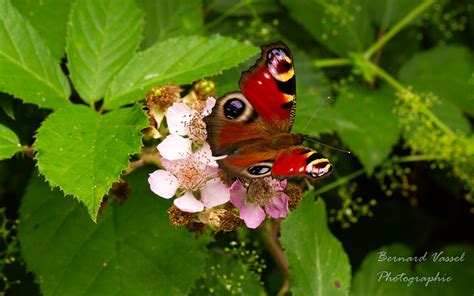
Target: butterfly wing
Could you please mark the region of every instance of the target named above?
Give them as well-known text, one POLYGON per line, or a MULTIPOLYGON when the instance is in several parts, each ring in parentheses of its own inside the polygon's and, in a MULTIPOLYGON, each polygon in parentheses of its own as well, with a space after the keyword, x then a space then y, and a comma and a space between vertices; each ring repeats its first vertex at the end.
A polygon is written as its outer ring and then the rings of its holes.
POLYGON ((310 176, 314 178, 319 178, 330 173, 333 167, 329 160, 315 151, 306 147, 296 146, 302 142, 301 137, 297 135, 291 135, 290 131, 294 120, 296 104, 295 75, 291 53, 287 46, 281 42, 262 46, 262 54, 255 64, 247 71, 242 74, 239 84, 242 92, 229 93, 218 100, 210 115, 204 119, 206 123, 209 143, 214 156, 227 155, 227 157, 218 161, 221 168, 234 176, 253 178, 272 176, 281 178, 310 176))
POLYGON ((204 118, 208 135, 207 140, 209 143, 214 156, 229 155, 241 148, 254 142, 265 138, 268 133, 267 129, 250 103, 240 92, 229 93, 218 99, 210 115, 204 118))
POLYGON ((242 92, 266 125, 271 127, 276 131, 289 132, 293 124, 296 107, 296 87, 295 72, 291 53, 287 46, 282 42, 278 42, 262 46, 262 51, 261 56, 251 68, 242 74, 239 84, 242 92))
POLYGON ((258 178, 271 176, 278 178, 295 178, 309 176, 313 178, 321 178, 331 173, 334 167, 329 160, 318 152, 307 147, 299 146, 294 146, 278 150, 260 146, 264 143, 259 143, 260 149, 251 146, 245 147, 233 154, 219 161, 220 166, 232 175, 250 178, 258 178))
POLYGON ((218 100, 210 116, 205 118, 208 135, 208 141, 215 156, 222 155, 228 155, 236 151, 240 148, 262 138, 266 138, 276 133, 290 131, 293 123, 295 112, 295 77, 291 53, 287 46, 281 42, 262 46, 261 56, 248 71, 243 72, 239 83, 242 93, 236 92, 227 94, 218 100))

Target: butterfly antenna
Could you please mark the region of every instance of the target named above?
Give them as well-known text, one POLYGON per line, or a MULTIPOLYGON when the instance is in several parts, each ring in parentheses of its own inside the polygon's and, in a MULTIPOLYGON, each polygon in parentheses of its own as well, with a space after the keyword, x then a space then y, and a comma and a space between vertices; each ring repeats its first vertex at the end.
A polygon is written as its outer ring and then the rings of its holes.
POLYGON ((306 124, 303 129, 302 132, 304 132, 309 125, 319 112, 322 107, 331 99, 331 97, 327 97, 318 107, 306 124))
POLYGON ((328 145, 318 141, 308 136, 303 136, 304 139, 308 141, 313 142, 322 146, 324 146, 334 150, 349 154, 351 154, 352 153, 348 150, 345 150, 328 145))

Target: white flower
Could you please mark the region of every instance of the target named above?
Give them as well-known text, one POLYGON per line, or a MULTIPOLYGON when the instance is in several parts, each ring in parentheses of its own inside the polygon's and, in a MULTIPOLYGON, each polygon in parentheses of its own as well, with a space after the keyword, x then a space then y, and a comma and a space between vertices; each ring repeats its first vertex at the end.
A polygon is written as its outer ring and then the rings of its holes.
POLYGON ((189 157, 192 153, 192 140, 204 142, 207 136, 205 125, 202 118, 210 114, 216 102, 216 101, 213 97, 207 99, 204 107, 201 112, 193 110, 183 103, 175 103, 166 111, 166 119, 170 135, 165 138, 157 147, 161 155, 168 160, 176 160, 189 157))
POLYGON ((174 205, 183 211, 190 212, 200 212, 207 208, 211 208, 226 203, 230 197, 229 187, 224 184, 217 176, 217 165, 216 160, 212 155, 209 144, 204 143, 202 147, 197 151, 184 158, 173 160, 163 159, 162 163, 166 170, 158 170, 149 175, 148 181, 152 191, 156 194, 164 198, 168 199, 174 196, 180 187, 184 190, 184 194, 174 200, 174 205), (200 200, 196 199, 193 192, 200 191, 200 200))

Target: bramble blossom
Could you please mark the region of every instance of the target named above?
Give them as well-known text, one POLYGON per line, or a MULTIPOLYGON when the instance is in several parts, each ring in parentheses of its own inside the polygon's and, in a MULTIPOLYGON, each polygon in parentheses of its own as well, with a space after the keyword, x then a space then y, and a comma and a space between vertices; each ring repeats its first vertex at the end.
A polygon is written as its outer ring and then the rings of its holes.
POLYGON ((182 211, 193 213, 201 212, 206 208, 211 208, 226 203, 230 199, 229 189, 217 176, 218 171, 217 158, 212 156, 209 144, 205 142, 206 134, 205 125, 202 118, 210 113, 215 103, 215 98, 208 98, 204 107, 201 112, 192 109, 183 103, 175 103, 166 111, 166 119, 170 133, 157 147, 162 157, 161 162, 165 170, 157 170, 150 175, 148 180, 152 191, 159 196, 168 199, 176 195, 180 196, 174 200, 174 205, 182 211), (193 142, 202 145, 198 150, 193 152, 193 142))
POLYGON ((189 157, 192 153, 192 145, 193 141, 199 143, 204 143, 207 136, 203 117, 209 115, 216 102, 215 98, 208 98, 203 109, 199 112, 190 108, 184 103, 174 103, 166 112, 166 118, 170 134, 158 145, 158 150, 163 157, 169 160, 175 160, 189 157))
POLYGON ((230 190, 230 200, 233 205, 239 209, 240 213, 240 218, 243 219, 248 228, 257 228, 265 218, 267 213, 271 218, 285 218, 288 212, 288 205, 289 197, 284 191, 287 185, 287 180, 281 181, 268 177, 252 182, 247 188, 238 179, 233 183, 230 190))

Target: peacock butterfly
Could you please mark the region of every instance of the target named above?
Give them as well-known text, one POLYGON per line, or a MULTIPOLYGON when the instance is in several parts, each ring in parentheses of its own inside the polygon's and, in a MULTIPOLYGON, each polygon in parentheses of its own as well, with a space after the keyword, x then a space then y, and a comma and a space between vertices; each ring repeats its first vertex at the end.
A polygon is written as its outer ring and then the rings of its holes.
POLYGON ((241 91, 228 93, 218 99, 210 115, 204 118, 208 135, 208 141, 214 156, 228 156, 218 160, 219 166, 233 176, 248 178, 259 178, 269 176, 280 178, 309 176, 313 178, 320 178, 331 173, 333 166, 327 158, 311 148, 300 146, 304 140, 303 135, 290 133, 294 121, 296 108, 296 82, 292 55, 288 47, 282 42, 278 42, 261 46, 261 56, 249 70, 242 73, 239 83, 241 91))

